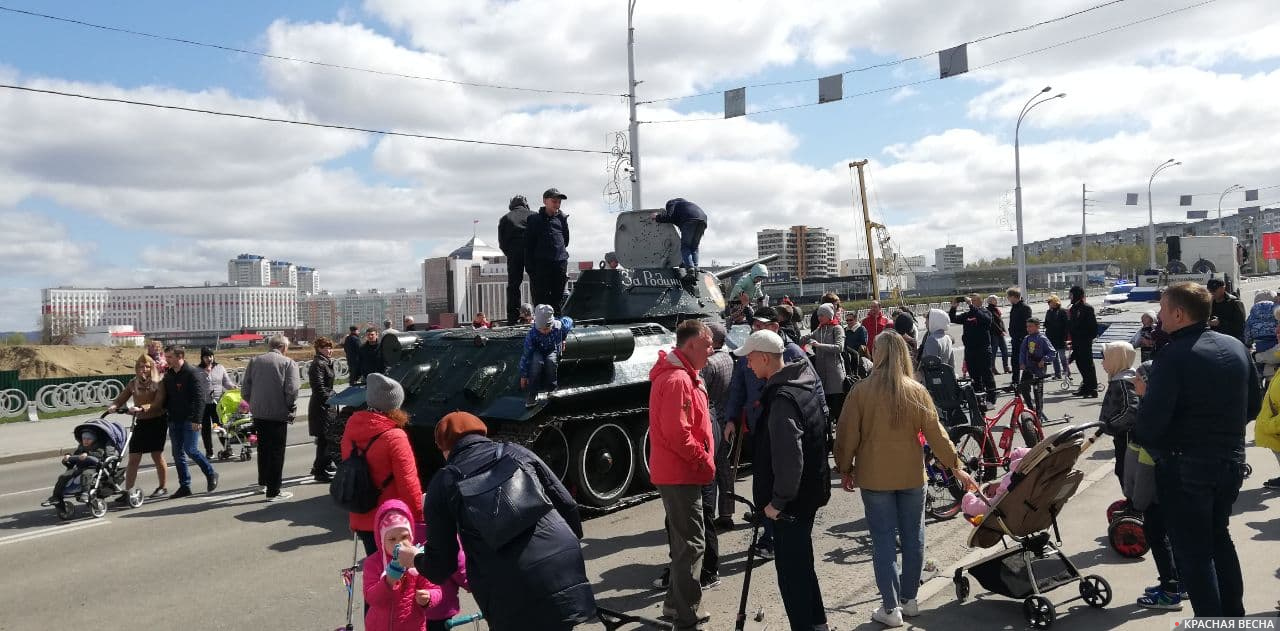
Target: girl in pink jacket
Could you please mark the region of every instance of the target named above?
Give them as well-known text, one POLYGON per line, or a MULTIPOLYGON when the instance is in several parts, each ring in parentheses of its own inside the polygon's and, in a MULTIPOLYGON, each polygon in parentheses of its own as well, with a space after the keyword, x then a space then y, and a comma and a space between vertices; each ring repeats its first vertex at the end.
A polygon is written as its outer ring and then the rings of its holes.
POLYGON ((463 558, 460 550, 457 571, 443 587, 430 582, 413 568, 404 568, 395 561, 394 552, 397 547, 413 546, 413 527, 408 506, 400 499, 388 499, 378 508, 375 519, 378 553, 366 558, 363 565, 364 600, 369 607, 365 617, 365 628, 374 631, 445 631, 445 621, 459 613, 458 588, 467 588, 463 558))

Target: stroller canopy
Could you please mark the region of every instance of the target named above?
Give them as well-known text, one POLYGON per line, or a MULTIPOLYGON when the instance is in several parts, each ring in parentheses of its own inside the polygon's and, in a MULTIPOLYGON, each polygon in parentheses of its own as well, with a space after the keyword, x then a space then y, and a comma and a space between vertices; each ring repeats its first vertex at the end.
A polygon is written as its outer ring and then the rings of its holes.
POLYGON ((220 423, 226 425, 239 410, 242 399, 241 391, 237 389, 225 391, 219 400, 217 407, 217 411, 220 423))
POLYGON ((126 429, 118 423, 102 419, 92 419, 76 426, 73 432, 74 437, 78 441, 82 431, 94 431, 101 439, 105 438, 117 451, 123 451, 127 438, 126 429))

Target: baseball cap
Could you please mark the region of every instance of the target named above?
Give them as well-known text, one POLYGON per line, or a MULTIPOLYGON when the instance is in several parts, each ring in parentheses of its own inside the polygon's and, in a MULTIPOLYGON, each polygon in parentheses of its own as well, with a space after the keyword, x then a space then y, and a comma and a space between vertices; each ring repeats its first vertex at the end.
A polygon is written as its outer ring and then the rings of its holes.
POLYGON ((555 198, 563 200, 567 199, 567 196, 562 193, 556 188, 553 187, 546 190, 543 194, 542 198, 544 199, 555 198))
POLYGON ((765 306, 756 310, 754 316, 754 320, 765 323, 775 323, 779 321, 779 315, 776 308, 769 306, 765 306))
POLYGON ((734 351, 735 356, 744 357, 753 352, 761 352, 778 355, 784 354, 784 345, 780 336, 772 331, 766 330, 761 330, 752 333, 746 340, 744 344, 734 351))
POLYGON ((1039 318, 1033 317, 1026 320, 1027 324, 1034 324, 1039 325, 1041 324, 1041 320, 1039 318))
POLYGON ((1206 286, 1207 290, 1213 291, 1217 289, 1225 286, 1225 282, 1220 279, 1214 278, 1207 281, 1206 286))

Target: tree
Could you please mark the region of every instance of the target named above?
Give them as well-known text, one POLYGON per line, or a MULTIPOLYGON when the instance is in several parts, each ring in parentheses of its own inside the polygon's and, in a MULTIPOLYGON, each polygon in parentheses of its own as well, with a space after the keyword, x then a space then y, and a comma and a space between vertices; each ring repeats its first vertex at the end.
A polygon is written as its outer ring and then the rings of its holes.
POLYGON ((84 327, 80 319, 72 315, 64 313, 52 313, 42 315, 38 322, 41 333, 41 343, 48 345, 70 345, 73 340, 84 333, 84 327))
POLYGON ((9 335, 0 341, 0 345, 11 346, 22 345, 27 343, 26 337, 23 333, 15 332, 9 335))

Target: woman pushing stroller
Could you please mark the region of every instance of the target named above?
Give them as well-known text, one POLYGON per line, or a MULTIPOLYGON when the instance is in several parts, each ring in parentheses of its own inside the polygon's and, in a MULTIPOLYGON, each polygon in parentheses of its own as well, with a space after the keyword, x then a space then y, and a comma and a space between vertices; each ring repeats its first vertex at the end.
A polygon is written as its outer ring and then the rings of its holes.
POLYGON ((167 496, 167 468, 163 452, 168 429, 165 417, 165 393, 158 364, 147 354, 142 354, 135 363, 135 376, 107 409, 108 413, 116 412, 132 398, 133 404, 123 409, 134 416, 136 420, 129 443, 129 456, 126 469, 125 490, 115 502, 127 506, 129 493, 134 486, 142 456, 149 453, 154 464, 159 486, 148 496, 153 499, 167 496))

